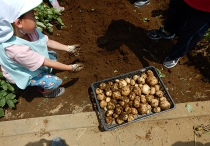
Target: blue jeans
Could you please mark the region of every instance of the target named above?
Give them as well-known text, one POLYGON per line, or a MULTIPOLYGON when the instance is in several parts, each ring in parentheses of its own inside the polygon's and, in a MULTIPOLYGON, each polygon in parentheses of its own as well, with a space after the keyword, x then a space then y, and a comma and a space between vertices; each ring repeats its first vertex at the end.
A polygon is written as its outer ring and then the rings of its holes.
POLYGON ((184 0, 170 0, 167 19, 165 24, 164 25, 164 29, 169 32, 174 33, 178 33, 179 35, 177 42, 172 48, 168 57, 172 59, 178 58, 183 56, 196 47, 197 43, 203 38, 207 31, 210 26, 210 13, 198 10, 191 7, 184 2, 184 0))

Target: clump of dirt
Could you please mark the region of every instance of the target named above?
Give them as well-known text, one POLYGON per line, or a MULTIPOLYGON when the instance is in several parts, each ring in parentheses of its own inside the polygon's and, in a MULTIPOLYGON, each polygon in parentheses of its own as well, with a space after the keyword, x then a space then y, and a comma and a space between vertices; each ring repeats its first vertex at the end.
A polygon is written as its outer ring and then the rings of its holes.
POLYGON ((196 69, 197 69, 201 72, 204 77, 202 80, 205 82, 210 82, 210 51, 209 42, 207 41, 202 41, 197 44, 196 48, 189 53, 190 58, 195 65, 196 69))

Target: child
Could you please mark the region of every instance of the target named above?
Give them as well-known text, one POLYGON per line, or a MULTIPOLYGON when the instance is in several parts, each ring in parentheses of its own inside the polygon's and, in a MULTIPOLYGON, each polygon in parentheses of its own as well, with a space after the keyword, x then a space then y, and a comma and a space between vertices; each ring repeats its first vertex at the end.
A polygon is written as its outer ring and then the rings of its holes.
POLYGON ((60 6, 57 0, 49 0, 49 1, 53 7, 57 9, 59 11, 64 11, 66 9, 64 7, 60 7, 60 6))
POLYGON ((36 23, 33 10, 36 7, 43 1, 41 0, 32 1, 24 0, 1 0, 0 10, 0 61, 1 67, 4 77, 8 79, 9 82, 17 85, 20 89, 24 89, 28 86, 38 86, 38 89, 43 92, 44 97, 55 97, 59 96, 63 94, 65 90, 63 87, 59 87, 63 81, 60 78, 50 73, 52 68, 59 70, 64 70, 69 71, 76 72, 80 71, 84 66, 80 63, 71 65, 67 65, 56 61, 57 54, 53 51, 48 51, 47 47, 59 50, 66 51, 76 56, 79 53, 80 45, 74 45, 68 46, 49 39, 46 35, 42 34, 36 27, 36 23))

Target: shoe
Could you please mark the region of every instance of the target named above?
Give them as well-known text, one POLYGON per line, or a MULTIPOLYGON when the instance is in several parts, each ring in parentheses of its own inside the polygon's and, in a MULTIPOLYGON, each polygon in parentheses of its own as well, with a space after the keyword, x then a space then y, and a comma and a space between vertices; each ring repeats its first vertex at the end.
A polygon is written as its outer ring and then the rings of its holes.
POLYGON ((43 96, 47 98, 52 98, 57 97, 61 95, 65 92, 65 88, 63 87, 59 87, 57 88, 52 92, 49 94, 43 93, 43 96))
POLYGON ((180 58, 172 59, 168 57, 167 56, 163 62, 163 66, 165 66, 167 68, 171 68, 177 65, 178 62, 180 58))
POLYGON ((65 8, 60 6, 57 0, 50 0, 51 5, 58 11, 59 11, 63 12, 65 9, 65 8))
POLYGON ((147 33, 147 36, 152 39, 154 40, 165 39, 171 39, 175 37, 175 34, 173 33, 167 33, 165 32, 163 27, 159 27, 161 28, 158 30, 152 30, 147 33))
POLYGON ((136 7, 141 7, 149 3, 151 1, 149 0, 140 0, 136 1, 133 5, 136 7))
POLYGON ((52 139, 50 146, 66 146, 63 141, 60 137, 56 137, 52 139))

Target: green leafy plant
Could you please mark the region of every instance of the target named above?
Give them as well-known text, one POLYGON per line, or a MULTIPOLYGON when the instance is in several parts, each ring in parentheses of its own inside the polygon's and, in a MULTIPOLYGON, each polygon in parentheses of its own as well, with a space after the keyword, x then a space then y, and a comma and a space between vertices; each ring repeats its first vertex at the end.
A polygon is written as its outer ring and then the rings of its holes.
POLYGON ((160 77, 166 77, 166 75, 162 73, 160 69, 156 68, 156 70, 157 70, 160 77))
POLYGON ((15 92, 15 87, 6 80, 6 78, 4 78, 2 72, 0 72, 0 117, 3 117, 4 115, 4 108, 8 105, 9 108, 15 108, 15 103, 17 103, 17 100, 14 98, 16 97, 15 92))
POLYGON ((208 29, 207 33, 205 35, 204 39, 206 40, 210 40, 210 29, 208 29))
POLYGON ((55 8, 51 7, 44 3, 41 4, 33 10, 35 10, 34 16, 35 15, 36 22, 37 26, 41 31, 46 30, 51 33, 53 33, 53 25, 56 25, 58 29, 63 29, 65 26, 60 16, 61 16, 61 11, 56 10, 55 8))
POLYGON ((68 76, 64 75, 63 79, 64 77, 64 80, 66 80, 68 79, 68 76))

